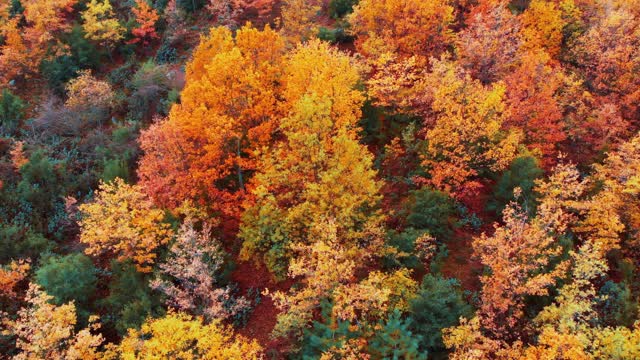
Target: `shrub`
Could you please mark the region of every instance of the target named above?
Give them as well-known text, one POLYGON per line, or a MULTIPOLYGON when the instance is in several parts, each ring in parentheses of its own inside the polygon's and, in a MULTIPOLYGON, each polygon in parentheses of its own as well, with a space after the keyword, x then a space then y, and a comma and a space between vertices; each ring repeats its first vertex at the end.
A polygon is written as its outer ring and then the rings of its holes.
POLYGON ((176 5, 181 9, 189 13, 193 13, 202 8, 203 8, 207 1, 203 0, 177 0, 176 5))
POLYGON ((33 153, 26 164, 21 167, 22 180, 17 185, 16 193, 29 222, 36 231, 45 232, 49 230, 48 221, 49 217, 53 216, 57 209, 56 204, 60 202, 59 198, 63 189, 64 179, 62 175, 65 171, 57 165, 60 165, 47 157, 41 149, 33 153))
POLYGON ((163 100, 167 95, 171 85, 168 77, 169 69, 167 65, 158 65, 150 60, 143 64, 134 75, 131 81, 130 85, 132 92, 128 99, 129 117, 136 120, 150 120, 155 115, 157 111, 162 111, 164 107, 163 100))
POLYGON ((20 122, 23 118, 25 105, 20 98, 7 89, 3 89, 0 95, 0 126, 1 132, 9 135, 14 133, 16 129, 20 126, 20 122))
POLYGON ((89 70, 79 72, 79 76, 69 81, 66 86, 68 98, 65 104, 68 108, 92 111, 105 111, 113 105, 114 92, 109 83, 98 79, 93 76, 89 70))
POLYGON ((0 227, 0 263, 8 263, 10 260, 24 257, 35 259, 41 254, 52 250, 54 244, 38 233, 26 229, 22 226, 14 225, 5 225, 0 227))
POLYGON ((169 64, 176 63, 178 57, 176 48, 170 44, 165 41, 159 48, 156 54, 155 60, 159 64, 169 64))

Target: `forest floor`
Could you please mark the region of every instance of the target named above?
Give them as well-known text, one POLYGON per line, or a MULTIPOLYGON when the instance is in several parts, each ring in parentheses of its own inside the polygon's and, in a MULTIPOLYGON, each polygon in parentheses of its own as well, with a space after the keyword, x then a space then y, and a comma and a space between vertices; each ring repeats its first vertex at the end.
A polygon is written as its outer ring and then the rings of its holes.
MULTIPOLYGON (((286 340, 280 339, 272 339, 270 335, 276 323, 276 319, 279 311, 275 306, 271 298, 267 296, 261 295, 260 302, 256 305, 251 313, 245 326, 239 329, 239 334, 252 339, 256 339, 264 349, 269 359, 285 359, 280 355, 285 353, 290 344, 286 340)), ((291 279, 277 283, 264 265, 251 262, 238 262, 236 268, 231 276, 232 280, 237 283, 242 294, 247 294, 250 289, 258 289, 261 291, 267 288, 270 292, 281 291, 288 291, 294 282, 291 279)))

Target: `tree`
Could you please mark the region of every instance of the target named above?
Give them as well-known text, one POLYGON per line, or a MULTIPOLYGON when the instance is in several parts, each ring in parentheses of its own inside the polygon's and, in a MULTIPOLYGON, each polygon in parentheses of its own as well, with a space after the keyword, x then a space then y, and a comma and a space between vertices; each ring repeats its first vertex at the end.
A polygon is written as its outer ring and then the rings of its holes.
POLYGON ((608 269, 606 262, 602 257, 603 253, 598 244, 587 240, 577 251, 572 253, 573 262, 572 281, 561 288, 555 302, 544 309, 535 319, 535 323, 538 334, 536 343, 524 349, 524 356, 528 358, 574 358, 578 359, 599 358, 634 358, 640 355, 638 348, 640 341, 640 328, 637 324, 631 329, 624 327, 604 327, 599 325, 598 317, 595 307, 596 302, 600 301, 593 283, 602 277, 608 269))
POLYGON ((201 319, 192 317, 178 312, 169 312, 166 316, 158 319, 148 318, 140 330, 131 329, 118 347, 117 352, 124 359, 170 358, 175 357, 189 359, 245 359, 249 360, 262 358, 262 348, 255 340, 250 341, 241 336, 233 335, 233 330, 217 321, 204 325, 201 319))
POLYGON ((126 184, 122 179, 117 178, 111 183, 101 183, 92 202, 81 205, 79 209, 84 214, 79 224, 81 229, 80 241, 88 246, 85 252, 90 255, 97 256, 107 253, 115 255, 118 260, 132 259, 140 271, 149 272, 156 256, 154 251, 160 246, 167 243, 172 238, 172 232, 168 224, 163 222, 164 214, 161 210, 154 208, 152 203, 141 191, 139 186, 126 184))
POLYGON ((125 29, 123 27, 115 16, 111 4, 109 0, 92 0, 87 4, 87 8, 82 14, 83 24, 83 28, 88 39, 92 40, 103 46, 110 48, 120 41, 124 36, 125 29))
POLYGON ((52 298, 35 285, 31 284, 27 293, 26 299, 28 306, 20 310, 15 321, 5 318, 2 323, 8 334, 16 337, 16 348, 20 351, 13 359, 47 359, 96 360, 100 358, 98 348, 104 341, 102 335, 93 335, 91 331, 97 331, 100 326, 91 320, 90 327, 75 332, 76 318, 75 306, 72 302, 58 306, 48 303, 52 298))
POLYGON ((132 7, 131 11, 132 11, 136 18, 137 27, 132 30, 132 35, 135 37, 129 43, 137 43, 141 42, 143 46, 148 46, 153 41, 159 38, 155 27, 159 17, 157 11, 148 4, 147 0, 136 0, 136 7, 132 7))
POLYGON ((281 16, 282 27, 281 31, 284 38, 292 45, 294 45, 300 42, 309 40, 317 34, 318 28, 315 24, 314 20, 321 8, 321 1, 315 0, 285 0, 282 5, 281 16))
POLYGON ((51 295, 55 304, 60 305, 73 301, 76 306, 80 306, 85 309, 89 305, 89 300, 96 290, 97 277, 96 276, 96 270, 90 259, 86 256, 82 254, 72 254, 67 256, 57 257, 51 257, 44 259, 42 264, 35 273, 35 280, 43 289, 46 293, 51 295))
POLYGON ((17 302, 19 296, 17 290, 18 285, 27 278, 28 273, 31 268, 29 261, 21 260, 17 261, 13 260, 9 264, 0 266, 0 306, 6 310, 11 308, 11 306, 17 302))
POLYGON ((194 230, 194 223, 186 222, 177 234, 175 243, 171 247, 167 260, 159 265, 160 272, 165 278, 157 278, 151 282, 151 287, 163 293, 167 298, 167 304, 171 307, 181 311, 203 316, 208 321, 216 319, 223 320, 228 319, 245 310, 250 304, 244 297, 234 299, 229 287, 218 284, 221 270, 224 265, 224 254, 220 244, 211 238, 210 225, 205 225, 201 232, 194 230))
POLYGON ((408 201, 410 208, 406 220, 407 226, 415 229, 424 230, 441 241, 447 240, 451 232, 452 221, 455 211, 453 200, 446 194, 439 191, 427 189, 423 189, 412 192, 408 201))
POLYGON ((390 0, 375 1, 371 0, 361 0, 354 8, 353 13, 348 17, 354 35, 358 36, 356 45, 360 53, 373 59, 378 59, 393 53, 403 59, 416 56, 419 65, 425 65, 430 56, 437 57, 452 43, 454 36, 450 27, 454 19, 454 8, 446 1, 441 0, 424 2, 412 1, 390 0))
POLYGON ((109 295, 97 303, 104 310, 106 314, 103 318, 103 323, 107 329, 114 328, 120 336, 125 336, 130 328, 134 328, 139 329, 146 319, 151 316, 157 316, 163 314, 160 302, 149 286, 148 277, 143 273, 138 272, 134 264, 130 261, 122 262, 112 261, 111 265, 112 277, 108 285, 109 295))
MULTIPOLYGON (((469 71, 472 77, 478 79, 484 84, 489 84, 501 79, 513 69, 518 59, 522 41, 519 36, 521 25, 519 19, 506 8, 502 2, 498 2, 487 9, 479 5, 472 9, 467 21, 469 26, 460 32, 456 46, 456 50, 460 57, 460 64, 469 71)), ((483 3, 491 3, 489 0, 483 3)))
POLYGON ((444 345, 442 341, 442 329, 458 325, 460 317, 468 317, 472 314, 472 310, 465 300, 459 284, 455 279, 447 279, 429 274, 424 277, 415 297, 412 299, 409 314, 411 320, 410 327, 413 333, 422 337, 422 341, 420 341, 420 348, 430 351, 440 351, 444 349, 444 345))
POLYGON ((194 52, 192 61, 187 66, 185 87, 181 94, 181 103, 173 106, 167 119, 153 125, 140 136, 140 145, 144 152, 138 171, 144 191, 160 206, 175 208, 186 200, 211 207, 212 211, 221 213, 227 218, 238 218, 239 204, 244 196, 247 177, 255 169, 258 150, 269 143, 281 113, 279 98, 284 45, 278 34, 269 28, 259 31, 247 26, 239 30, 234 38, 229 30, 223 27, 213 28, 208 36, 204 38, 194 52))
POLYGON ((419 344, 422 339, 420 335, 413 334, 410 328, 412 321, 400 318, 400 311, 395 310, 385 322, 381 322, 379 332, 378 330, 369 345, 368 352, 375 358, 386 359, 390 358, 395 359, 404 358, 402 359, 413 360, 427 359, 427 352, 419 350, 419 344))
POLYGON ((613 151, 609 153, 603 164, 594 165, 595 173, 592 178, 600 184, 600 191, 591 198, 580 203, 577 207, 583 215, 582 221, 575 227, 576 231, 587 237, 606 253, 610 251, 622 248, 629 257, 633 259, 640 250, 640 239, 637 234, 640 227, 640 220, 636 214, 640 206, 637 196, 640 192, 640 178, 637 174, 640 169, 640 136, 637 135, 631 139, 621 144, 617 151, 613 151))
POLYGON ((534 193, 535 181, 539 179, 544 175, 544 171, 539 167, 539 161, 531 155, 527 154, 523 154, 513 160, 509 167, 501 174, 496 183, 493 190, 493 195, 486 207, 497 214, 502 214, 503 210, 513 201, 518 201, 523 210, 530 214, 534 214, 537 206, 537 202, 538 194, 534 193), (514 197, 514 191, 517 187, 519 189, 518 198, 514 197))
POLYGON ((370 93, 378 105, 389 106, 398 111, 420 112, 421 107, 416 108, 416 99, 421 93, 422 88, 415 88, 431 57, 439 57, 454 41, 454 35, 451 29, 454 18, 454 9, 446 0, 425 1, 381 0, 361 0, 354 8, 348 19, 351 26, 351 33, 356 36, 356 47, 359 53, 364 56, 370 75, 367 81, 370 93))
POLYGON ((291 334, 301 336, 303 330, 312 319, 313 311, 320 308, 322 302, 330 297, 332 292, 338 285, 352 281, 356 264, 348 255, 343 247, 338 243, 336 223, 328 222, 323 225, 318 225, 313 229, 316 236, 312 245, 298 246, 299 256, 293 259, 289 267, 289 276, 293 278, 302 277, 303 286, 300 290, 284 293, 279 291, 270 295, 281 312, 278 316, 273 332, 274 336, 286 336, 291 334))
POLYGON ((505 87, 500 83, 487 88, 471 78, 469 74, 459 68, 456 64, 446 60, 440 60, 433 63, 433 70, 427 79, 431 92, 427 96, 432 97, 432 114, 424 124, 429 127, 426 133, 427 144, 422 153, 422 164, 429 173, 428 184, 459 199, 476 192, 480 185, 478 178, 480 173, 491 171, 497 172, 506 168, 515 156, 521 133, 514 131, 506 133, 501 130, 507 116, 504 101, 505 87))
POLYGON ((563 276, 567 268, 567 263, 557 261, 563 250, 554 236, 555 229, 548 228, 544 213, 528 222, 526 213, 515 204, 504 209, 503 216, 504 226, 495 225, 495 233, 490 237, 484 234, 473 240, 474 251, 489 270, 487 274, 481 277, 482 289, 478 313, 483 327, 490 337, 508 342, 514 340, 522 333, 525 302, 525 296, 543 296, 548 294, 549 288, 555 284, 557 279, 563 276))
POLYGON ((347 284, 338 286, 333 292, 332 297, 334 304, 332 311, 333 316, 341 320, 349 321, 354 324, 372 324, 390 316, 396 311, 406 312, 409 308, 417 289, 417 283, 412 279, 410 270, 401 269, 391 273, 385 273, 378 271, 372 272, 364 279, 357 283, 347 284))
POLYGON ((524 54, 513 72, 505 77, 506 91, 506 101, 509 111, 509 116, 506 122, 506 126, 522 129, 524 136, 523 142, 529 146, 533 152, 540 155, 544 169, 549 169, 553 166, 562 143, 567 137, 563 116, 564 110, 556 95, 563 90, 565 79, 562 70, 549 64, 549 56, 542 52, 524 54))
POLYGON ((523 45, 525 49, 541 49, 547 52, 553 59, 557 59, 561 49, 563 37, 563 29, 565 25, 561 10, 555 1, 541 0, 532 0, 528 7, 522 15, 522 24, 521 35, 523 39, 523 45))
POLYGON ((287 263, 292 257, 291 247, 297 244, 309 244, 307 234, 317 220, 334 219, 338 227, 339 238, 347 248, 352 248, 359 233, 365 229, 368 223, 374 223, 379 216, 376 212, 380 184, 376 181, 372 163, 372 157, 365 147, 358 142, 357 125, 363 100, 362 94, 354 88, 358 80, 358 75, 347 56, 341 54, 318 41, 313 41, 298 48, 288 59, 285 90, 286 102, 294 104, 288 115, 280 120, 279 129, 283 137, 281 142, 262 154, 259 169, 251 183, 254 202, 243 214, 240 235, 244 241, 241 255, 245 260, 259 254, 272 272, 281 277, 286 273, 287 263))
POLYGON ((7 89, 2 89, 2 93, 0 95, 0 131, 5 134, 12 134, 20 125, 20 123, 24 115, 25 104, 20 98, 7 89))
POLYGON ((9 12, 9 16, 0 19, 0 34, 4 39, 4 43, 0 47, 0 83, 4 85, 10 81, 22 76, 28 78, 37 75, 41 62, 65 48, 56 37, 61 33, 68 30, 70 26, 67 18, 73 11, 73 6, 77 0, 26 0, 21 3, 24 7, 23 16, 12 16, 9 12))
POLYGON ((580 38, 579 42, 574 48, 575 55, 587 80, 591 85, 596 94, 604 97, 607 103, 620 107, 622 116, 625 120, 632 121, 636 120, 640 106, 640 75, 636 70, 640 65, 640 30, 636 4, 632 1, 619 1, 614 3, 605 11, 601 10, 591 26, 580 38))

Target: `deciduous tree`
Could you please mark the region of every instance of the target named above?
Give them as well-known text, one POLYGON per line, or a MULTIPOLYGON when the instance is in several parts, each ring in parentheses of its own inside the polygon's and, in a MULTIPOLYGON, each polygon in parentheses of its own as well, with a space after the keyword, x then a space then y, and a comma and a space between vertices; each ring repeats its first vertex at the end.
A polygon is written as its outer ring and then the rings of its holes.
POLYGON ((530 50, 541 49, 547 52, 552 58, 556 59, 560 53, 563 37, 563 30, 565 23, 560 9, 556 1, 542 0, 533 0, 522 15, 522 25, 521 33, 524 48, 530 50))
POLYGON ((156 23, 158 22, 159 18, 157 11, 148 4, 147 0, 136 0, 136 6, 131 8, 131 10, 135 16, 138 26, 133 29, 132 33, 134 37, 130 42, 133 43, 137 43, 141 42, 143 46, 148 46, 153 41, 159 38, 159 37, 156 31, 156 23))
POLYGON ((141 185, 157 204, 168 207, 176 207, 186 200, 191 200, 200 205, 206 205, 225 216, 236 217, 239 212, 238 205, 244 195, 248 175, 256 168, 257 151, 269 143, 281 113, 279 100, 284 44, 279 35, 268 27, 262 32, 247 26, 240 29, 234 38, 227 28, 221 27, 212 29, 209 35, 203 38, 187 67, 186 86, 182 92, 180 104, 174 105, 167 119, 153 125, 141 135, 140 141, 144 154, 140 162, 139 173, 141 185))
POLYGON ((224 320, 229 318, 248 307, 250 303, 243 297, 234 299, 229 287, 218 284, 220 273, 224 264, 224 254, 220 245, 216 240, 211 238, 211 227, 206 224, 201 232, 194 230, 194 224, 188 221, 181 228, 176 237, 176 241, 171 247, 167 260, 159 265, 162 278, 157 278, 151 282, 151 287, 165 294, 169 306, 178 310, 202 316, 209 321, 216 319, 224 320))
POLYGON ((280 120, 279 129, 283 136, 283 140, 262 154, 259 171, 252 181, 252 194, 255 198, 255 204, 247 209, 243 216, 240 235, 244 242, 242 253, 243 258, 248 259, 256 255, 261 255, 270 270, 281 276, 286 273, 287 262, 291 259, 291 245, 308 243, 306 234, 318 219, 334 218, 338 226, 339 237, 347 248, 353 247, 358 233, 364 230, 368 222, 375 221, 379 186, 372 165, 372 157, 365 147, 358 142, 357 125, 363 100, 362 94, 354 88, 358 80, 358 75, 348 57, 330 49, 327 45, 318 41, 314 41, 298 48, 288 59, 286 70, 284 95, 287 103, 293 105, 288 115, 280 120))
POLYGON ((118 260, 130 259, 135 262, 139 270, 148 272, 156 257, 155 250, 160 246, 167 243, 171 238, 172 232, 168 224, 163 222, 164 212, 154 207, 152 202, 146 197, 139 186, 126 184, 122 179, 116 178, 112 183, 101 183, 93 201, 82 205, 78 208, 84 214, 80 222, 81 233, 80 241, 87 245, 86 253, 95 256, 106 254, 114 254, 118 260))
POLYGON ((130 329, 128 335, 123 339, 116 352, 124 359, 135 359, 166 358, 177 357, 187 359, 212 359, 216 360, 237 359, 257 360, 262 358, 262 348, 255 340, 251 341, 241 336, 233 334, 233 330, 217 321, 204 325, 201 319, 192 317, 178 312, 169 312, 165 317, 157 319, 149 318, 142 326, 140 330, 130 329))
POLYGON ((500 340, 512 340, 522 333, 525 302, 525 296, 547 296, 549 288, 555 284, 557 279, 563 276, 567 268, 566 262, 554 266, 553 262, 562 253, 562 249, 552 234, 553 229, 547 229, 545 219, 535 218, 529 222, 526 213, 513 204, 504 210, 503 215, 504 226, 496 226, 494 235, 490 237, 485 235, 475 238, 473 244, 475 252, 490 272, 481 278, 482 285, 481 304, 478 312, 484 329, 494 338, 500 340))
POLYGON ((112 6, 109 0, 92 0, 87 4, 87 8, 82 14, 83 24, 83 28, 88 39, 92 40, 103 46, 112 47, 124 37, 125 30, 116 17, 113 11, 112 6))
POLYGON ((454 18, 454 9, 448 1, 440 0, 431 1, 375 0, 362 0, 354 8, 348 19, 351 26, 351 31, 356 37, 356 48, 366 61, 370 75, 368 82, 370 93, 380 105, 391 107, 397 111, 419 112, 423 109, 414 108, 422 88, 414 88, 428 64, 430 57, 439 57, 454 41, 454 34, 451 29, 454 18))
POLYGON ((440 60, 433 63, 433 70, 427 79, 431 91, 426 95, 432 99, 432 115, 424 122, 428 129, 426 133, 427 144, 422 154, 422 164, 429 173, 428 183, 438 189, 459 198, 472 194, 479 188, 478 175, 483 171, 499 171, 505 169, 515 156, 521 134, 517 131, 503 132, 502 127, 508 115, 503 101, 505 89, 503 84, 496 84, 490 87, 486 87, 452 62, 447 60, 440 60))
POLYGON ((104 341, 102 335, 95 335, 91 333, 99 328, 99 324, 94 323, 95 320, 91 319, 91 326, 76 332, 76 310, 72 302, 58 306, 50 304, 51 297, 41 290, 38 286, 31 284, 27 293, 26 301, 28 305, 20 310, 15 321, 4 318, 2 323, 6 330, 6 335, 16 336, 16 347, 19 353, 13 358, 17 360, 45 359, 94 360, 100 359, 98 348, 104 341))
POLYGON ((542 158, 543 167, 550 169, 554 164, 563 141, 567 138, 563 116, 565 111, 557 97, 564 87, 565 79, 561 69, 550 64, 550 59, 546 53, 538 51, 523 54, 514 71, 505 77, 506 93, 506 98, 509 114, 505 125, 521 129, 524 133, 523 142, 527 145, 542 158))

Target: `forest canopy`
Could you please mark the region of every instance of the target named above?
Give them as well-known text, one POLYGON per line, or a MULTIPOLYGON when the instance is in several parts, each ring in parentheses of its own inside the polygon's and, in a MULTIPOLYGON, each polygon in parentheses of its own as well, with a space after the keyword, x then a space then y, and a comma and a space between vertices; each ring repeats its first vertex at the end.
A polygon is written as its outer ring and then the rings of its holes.
POLYGON ((0 359, 96 359, 372 359, 640 359, 640 0, 0 0, 0 359))

